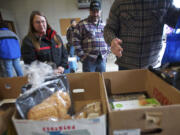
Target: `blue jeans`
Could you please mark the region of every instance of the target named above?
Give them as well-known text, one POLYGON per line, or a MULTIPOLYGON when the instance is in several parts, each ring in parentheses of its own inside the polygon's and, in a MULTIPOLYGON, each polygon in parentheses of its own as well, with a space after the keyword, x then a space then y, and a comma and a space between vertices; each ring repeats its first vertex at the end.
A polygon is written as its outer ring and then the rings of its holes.
POLYGON ((5 72, 4 60, 2 59, 0 59, 0 77, 7 77, 6 70, 5 72))
MULTIPOLYGON (((73 45, 72 46, 71 44, 69 53, 70 57, 74 57, 75 55, 75 49, 73 45)), ((77 55, 76 57, 78 62, 80 59, 77 55)))
POLYGON ((8 59, 4 60, 4 64, 6 69, 7 75, 9 77, 13 77, 13 66, 15 70, 15 71, 18 77, 19 76, 23 76, 22 67, 21 69, 20 60, 19 58, 16 59, 8 59))
POLYGON ((87 57, 83 62, 83 72, 106 72, 106 60, 103 60, 102 57, 98 57, 96 61, 94 62, 93 62, 89 60, 88 59, 87 57))
POLYGON ((69 50, 70 57, 74 57, 75 53, 75 49, 73 45, 70 46, 70 52, 69 50))

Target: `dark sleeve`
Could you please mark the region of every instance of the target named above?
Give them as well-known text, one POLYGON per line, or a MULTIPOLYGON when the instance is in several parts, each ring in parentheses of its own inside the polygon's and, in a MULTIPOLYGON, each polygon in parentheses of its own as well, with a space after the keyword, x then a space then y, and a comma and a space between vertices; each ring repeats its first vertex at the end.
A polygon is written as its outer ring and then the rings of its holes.
POLYGON ((171 2, 171 4, 169 8, 165 17, 165 23, 170 26, 174 28, 175 28, 177 22, 179 17, 180 17, 180 9, 175 7, 171 2))
POLYGON ((68 67, 68 54, 66 48, 65 49, 64 45, 61 46, 62 52, 62 57, 61 62, 61 66, 65 68, 66 70, 68 67))
POLYGON ((83 34, 84 26, 83 21, 85 20, 83 20, 79 22, 76 26, 73 33, 73 38, 72 39, 76 54, 78 55, 78 58, 79 56, 82 62, 84 59, 85 54, 83 48, 82 49, 83 34))
POLYGON ((62 44, 62 46, 60 48, 62 54, 61 57, 61 62, 59 66, 61 66, 65 68, 66 70, 68 67, 68 54, 66 48, 65 48, 62 40, 60 36, 59 35, 57 36, 60 41, 62 44))
POLYGON ((66 35, 67 40, 69 43, 70 39, 70 37, 71 31, 70 33, 70 28, 68 28, 66 35))
POLYGON ((111 42, 113 39, 118 37, 119 38, 120 22, 119 16, 120 12, 120 10, 119 6, 121 3, 121 1, 119 0, 115 0, 111 7, 108 19, 107 20, 106 27, 105 25, 104 32, 104 38, 107 44, 110 45, 111 45, 111 42))
POLYGON ((21 52, 22 58, 25 64, 29 64, 34 61, 36 60, 36 55, 35 50, 33 46, 32 41, 27 37, 26 36, 23 40, 21 48, 21 52))

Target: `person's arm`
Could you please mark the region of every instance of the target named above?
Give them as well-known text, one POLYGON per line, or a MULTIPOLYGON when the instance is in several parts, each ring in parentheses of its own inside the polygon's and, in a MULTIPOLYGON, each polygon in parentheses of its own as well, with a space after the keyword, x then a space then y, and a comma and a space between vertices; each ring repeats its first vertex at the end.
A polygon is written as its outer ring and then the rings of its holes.
POLYGON ((79 24, 83 22, 81 22, 77 24, 74 30, 72 38, 73 45, 74 45, 77 56, 80 57, 81 61, 83 61, 86 57, 84 54, 84 52, 82 48, 82 44, 83 36, 82 35, 83 25, 81 25, 79 24))
POLYGON ((22 58, 25 64, 31 64, 31 62, 35 61, 37 59, 36 56, 35 48, 34 48, 31 40, 27 37, 26 36, 23 40, 21 48, 21 52, 22 58))
POLYGON ((120 14, 119 6, 120 2, 119 0, 115 0, 110 10, 109 17, 107 21, 107 23, 104 29, 104 38, 108 45, 109 44, 111 46, 111 50, 116 56, 120 57, 122 56, 122 52, 123 50, 120 45, 122 44, 122 40, 120 39, 119 38, 120 22, 119 18, 120 14))
POLYGON ((61 52, 62 56, 61 54, 61 61, 60 65, 56 65, 59 66, 60 66, 66 69, 68 68, 68 54, 66 49, 60 36, 58 35, 57 35, 59 42, 60 40, 61 46, 60 48, 59 48, 61 52))
POLYGON ((177 22, 179 17, 180 17, 180 9, 175 7, 171 2, 171 4, 169 8, 165 17, 165 23, 170 26, 174 28, 175 28, 177 22))
POLYGON ((69 44, 70 38, 70 27, 69 27, 66 34, 66 38, 69 44))
POLYGON ((61 62, 60 66, 64 67, 66 70, 68 67, 68 54, 66 49, 62 43, 61 50, 62 48, 62 55, 61 62))
POLYGON ((56 70, 55 68, 55 73, 60 74, 64 73, 64 70, 69 68, 68 63, 68 54, 66 49, 62 43, 61 49, 60 47, 62 55, 61 56, 61 61, 60 66, 59 64, 56 70))
POLYGON ((119 34, 120 25, 119 18, 119 4, 118 0, 115 0, 110 10, 109 14, 109 18, 107 20, 106 25, 104 29, 104 35, 105 41, 108 42, 106 43, 110 45, 112 40, 116 38, 118 38, 119 34))
POLYGON ((57 69, 54 70, 55 74, 60 74, 64 73, 64 70, 68 68, 68 54, 66 48, 65 48, 62 40, 60 36, 58 35, 56 35, 61 44, 60 48, 57 49, 61 52, 58 52, 61 54, 59 59, 60 61, 58 65, 57 64, 57 69))

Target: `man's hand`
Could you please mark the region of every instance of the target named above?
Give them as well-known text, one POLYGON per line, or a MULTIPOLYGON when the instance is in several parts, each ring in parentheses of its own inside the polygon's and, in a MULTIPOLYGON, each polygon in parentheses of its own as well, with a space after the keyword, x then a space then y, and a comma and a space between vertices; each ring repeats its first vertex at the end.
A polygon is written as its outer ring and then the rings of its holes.
POLYGON ((117 57, 121 57, 122 56, 123 48, 121 46, 122 42, 123 41, 117 38, 114 38, 111 42, 111 49, 112 53, 116 55, 117 57))

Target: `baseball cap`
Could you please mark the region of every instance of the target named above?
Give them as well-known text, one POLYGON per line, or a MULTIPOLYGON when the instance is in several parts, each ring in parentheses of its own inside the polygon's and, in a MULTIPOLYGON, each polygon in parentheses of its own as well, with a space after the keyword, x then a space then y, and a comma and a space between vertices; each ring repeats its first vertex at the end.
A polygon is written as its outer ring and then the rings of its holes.
POLYGON ((92 0, 94 1, 91 1, 90 6, 90 10, 101 10, 101 5, 100 1, 96 0, 92 0))

